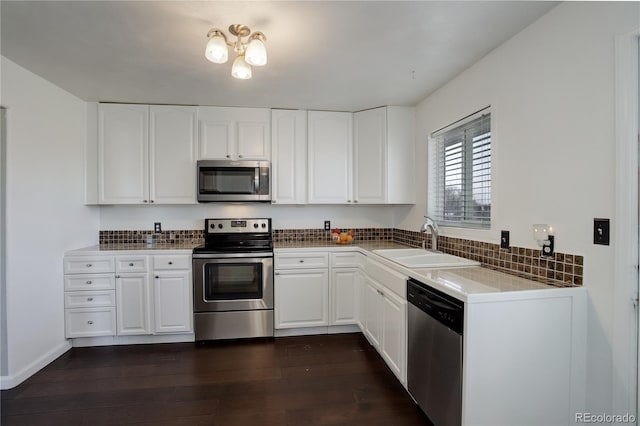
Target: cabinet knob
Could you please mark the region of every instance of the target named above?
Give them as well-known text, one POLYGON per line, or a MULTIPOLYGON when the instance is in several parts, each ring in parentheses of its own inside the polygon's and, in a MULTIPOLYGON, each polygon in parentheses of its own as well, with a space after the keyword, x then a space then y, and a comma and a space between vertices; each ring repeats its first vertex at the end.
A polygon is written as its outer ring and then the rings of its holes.
POLYGON ((230 158, 230 154, 229 156, 227 153, 226 158, 230 158))
POLYGON ((304 261, 305 260, 301 259, 300 258, 299 263, 304 263, 304 261))
POLYGON ((93 325, 94 322, 92 321, 87 321, 87 324, 92 325, 93 325))
POLYGON ((91 280, 87 280, 86 283, 87 285, 91 285, 92 283, 92 281, 91 280))
POLYGON ((168 264, 171 265, 174 263, 171 261, 169 261, 168 264))
POLYGON ((87 267, 91 267, 94 266, 90 263, 87 263, 86 266, 87 267))
POLYGON ((88 299, 87 297, 87 301, 92 301, 95 299, 93 297, 89 297, 88 299))
POLYGON ((279 272, 275 272, 274 275, 280 275, 280 273, 279 272))
POLYGON ((154 200, 151 200, 148 202, 153 203, 154 203, 154 200))
POLYGON ((239 158, 243 158, 243 155, 238 155, 239 158))
POLYGON ((147 203, 149 201, 145 199, 144 198, 143 203, 147 203))
POLYGON ((351 200, 347 200, 347 203, 351 203, 351 200))
POLYGON ((354 203, 358 203, 358 200, 354 200, 354 203))
POLYGON ((129 266, 132 267, 134 266, 134 263, 129 263, 129 266))
POLYGON ((121 277, 118 275, 116 275, 115 278, 118 279, 121 277))
POLYGON ((160 277, 156 275, 155 278, 158 279, 160 277))

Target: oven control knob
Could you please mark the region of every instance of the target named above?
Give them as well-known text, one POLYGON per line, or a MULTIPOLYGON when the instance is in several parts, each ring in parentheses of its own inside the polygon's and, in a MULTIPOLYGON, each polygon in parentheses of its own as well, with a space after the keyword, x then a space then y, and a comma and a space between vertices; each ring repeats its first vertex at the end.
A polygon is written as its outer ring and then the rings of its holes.
POLYGON ((266 228, 266 224, 264 223, 262 223, 261 227, 264 228, 266 228))
POLYGON ((223 226, 220 222, 220 224, 218 224, 218 228, 221 229, 223 228, 223 226))
POLYGON ((254 228, 258 228, 259 224, 258 226, 258 223, 254 223, 253 227, 254 225, 254 228))
POLYGON ((211 223, 213 224, 210 224, 210 228, 213 229, 215 229, 215 224, 211 223))

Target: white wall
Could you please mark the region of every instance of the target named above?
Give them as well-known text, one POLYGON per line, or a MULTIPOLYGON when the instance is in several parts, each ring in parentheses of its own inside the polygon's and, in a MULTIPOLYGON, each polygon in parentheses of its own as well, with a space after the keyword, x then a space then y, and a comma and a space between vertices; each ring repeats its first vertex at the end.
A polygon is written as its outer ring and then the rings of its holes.
MULTIPOLYGON (((634 30, 640 23, 640 4, 636 2, 570 2, 561 4, 420 103, 417 108, 417 157, 426 160, 426 140, 429 133, 485 106, 492 106, 493 163, 492 226, 490 232, 445 228, 440 234, 498 242, 500 230, 510 230, 512 246, 536 248, 531 231, 533 223, 548 223, 555 228, 557 251, 584 255, 584 284, 589 290, 587 408, 592 412, 610 412, 612 405, 612 386, 618 379, 612 364, 613 313, 613 247, 592 245, 592 222, 595 217, 615 218, 614 38, 616 33, 634 30)), ((426 210, 426 193, 419 193, 416 207, 398 210, 396 228, 417 229, 426 210)), ((418 187, 426 188, 427 177, 424 168, 417 175, 418 187)))
POLYGON ((393 207, 389 206, 288 206, 253 203, 245 204, 210 203, 190 206, 100 206, 100 230, 116 230, 153 229, 153 222, 162 222, 162 230, 183 229, 202 229, 204 225, 203 218, 238 217, 272 217, 274 229, 294 228, 299 229, 322 228, 325 220, 330 220, 332 227, 346 228, 365 227, 393 227, 393 207))
POLYGON ((64 338, 64 323, 62 261, 63 253, 67 250, 97 243, 99 224, 99 209, 83 205, 83 155, 85 103, 2 56, 1 88, 3 105, 7 107, 6 196, 6 305, 7 346, 1 349, 8 362, 8 374, 2 377, 2 388, 14 386, 70 347, 64 338))

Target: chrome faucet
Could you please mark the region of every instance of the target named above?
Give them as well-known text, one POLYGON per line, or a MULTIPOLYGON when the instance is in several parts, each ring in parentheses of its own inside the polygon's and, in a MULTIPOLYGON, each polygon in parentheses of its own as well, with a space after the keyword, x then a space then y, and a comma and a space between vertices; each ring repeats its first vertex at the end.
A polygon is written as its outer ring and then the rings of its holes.
MULTIPOLYGON (((434 220, 427 216, 424 216, 426 219, 425 223, 421 227, 420 232, 423 233, 430 231, 431 235, 431 247, 433 251, 437 251, 438 227, 434 220)), ((422 248, 426 250, 426 240, 422 239, 422 248)))

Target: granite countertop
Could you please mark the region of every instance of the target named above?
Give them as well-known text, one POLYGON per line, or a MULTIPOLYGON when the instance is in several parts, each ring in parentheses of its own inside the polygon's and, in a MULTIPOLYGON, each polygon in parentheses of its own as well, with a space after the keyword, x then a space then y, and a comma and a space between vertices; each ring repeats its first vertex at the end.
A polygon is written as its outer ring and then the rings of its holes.
POLYGON ((95 253, 126 251, 175 251, 189 251, 189 252, 202 243, 175 243, 171 244, 165 243, 157 243, 152 245, 142 244, 104 244, 91 246, 69 251, 64 254, 69 255, 79 255, 95 253))
POLYGON ((355 241, 349 244, 340 244, 330 241, 308 240, 310 241, 292 241, 274 242, 274 249, 297 249, 306 248, 310 249, 319 248, 330 248, 338 250, 360 248, 369 251, 379 249, 385 249, 406 248, 411 246, 395 242, 376 240, 355 241))

